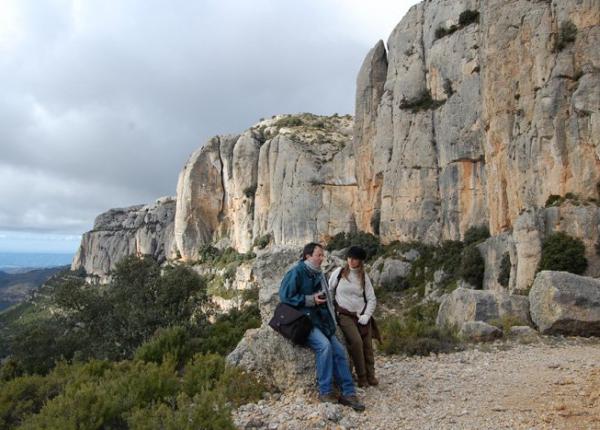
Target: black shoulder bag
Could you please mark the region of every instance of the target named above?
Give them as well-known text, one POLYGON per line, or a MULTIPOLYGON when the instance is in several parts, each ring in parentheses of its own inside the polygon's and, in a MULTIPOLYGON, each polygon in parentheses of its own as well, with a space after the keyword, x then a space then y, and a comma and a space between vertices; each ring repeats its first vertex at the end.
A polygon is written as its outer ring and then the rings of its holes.
POLYGON ((280 302, 276 307, 273 318, 269 322, 269 326, 286 338, 298 345, 304 345, 306 342, 312 328, 312 324, 308 316, 289 305, 280 302))

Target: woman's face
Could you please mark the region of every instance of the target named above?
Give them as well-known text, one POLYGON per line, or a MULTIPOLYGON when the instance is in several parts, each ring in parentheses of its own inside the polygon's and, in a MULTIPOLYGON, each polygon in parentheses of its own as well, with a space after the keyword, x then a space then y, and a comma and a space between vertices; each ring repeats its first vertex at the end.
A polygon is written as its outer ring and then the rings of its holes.
POLYGON ((361 260, 353 257, 348 257, 347 260, 347 262, 350 268, 355 269, 361 266, 361 260))

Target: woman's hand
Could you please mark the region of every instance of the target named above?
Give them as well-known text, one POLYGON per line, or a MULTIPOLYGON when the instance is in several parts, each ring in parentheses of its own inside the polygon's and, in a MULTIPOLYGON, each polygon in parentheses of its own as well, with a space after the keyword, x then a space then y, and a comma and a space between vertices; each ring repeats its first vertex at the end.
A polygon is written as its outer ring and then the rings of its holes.
POLYGON ((358 323, 362 325, 365 325, 369 323, 370 317, 367 315, 362 314, 358 319, 358 323))

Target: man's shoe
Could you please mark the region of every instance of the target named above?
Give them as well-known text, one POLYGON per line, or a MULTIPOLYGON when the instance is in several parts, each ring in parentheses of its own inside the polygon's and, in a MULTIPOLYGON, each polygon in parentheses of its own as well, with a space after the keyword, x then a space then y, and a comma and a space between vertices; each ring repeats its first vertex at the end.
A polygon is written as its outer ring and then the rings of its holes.
POLYGON ((376 386, 380 384, 379 383, 378 379, 374 376, 369 376, 368 378, 367 376, 368 384, 372 386, 376 386))
POLYGON ((361 403, 359 401, 355 395, 347 396, 343 396, 343 395, 339 397, 339 403, 343 405, 348 406, 357 411, 361 412, 365 410, 365 406, 361 403))
POLYGON ((328 393, 330 394, 319 394, 318 398, 321 403, 338 403, 338 399, 337 398, 333 393, 328 393))

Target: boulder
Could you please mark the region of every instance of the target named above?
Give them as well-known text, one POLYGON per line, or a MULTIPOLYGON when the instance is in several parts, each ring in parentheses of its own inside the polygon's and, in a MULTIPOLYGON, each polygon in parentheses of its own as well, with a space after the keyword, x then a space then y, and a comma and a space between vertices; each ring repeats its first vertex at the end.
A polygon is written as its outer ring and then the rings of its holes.
POLYGON ((274 309, 279 302, 278 294, 281 281, 284 275, 298 260, 298 249, 290 248, 274 247, 271 251, 258 255, 253 267, 253 276, 259 287, 259 306, 261 314, 261 327, 247 331, 242 339, 233 352, 226 359, 231 364, 239 366, 255 373, 274 388, 283 391, 289 391, 302 390, 314 387, 315 381, 315 368, 314 355, 309 348, 296 346, 280 335, 267 325, 273 314, 274 309))
POLYGON ((233 352, 228 355, 227 360, 230 364, 242 367, 256 374, 269 385, 273 388, 284 392, 308 389, 315 386, 315 364, 314 355, 309 348, 296 346, 277 333, 269 326, 263 325, 259 328, 248 330, 233 352))
POLYGON ((510 295, 506 293, 489 291, 473 290, 460 287, 444 297, 440 305, 437 317, 436 324, 441 327, 461 327, 464 322, 471 321, 479 321, 488 322, 508 317, 514 318, 525 323, 529 323, 529 299, 525 296, 510 295))
POLYGON ((532 328, 528 326, 514 326, 509 329, 508 336, 516 340, 520 343, 530 343, 535 342, 541 340, 538 332, 532 328))
POLYGON ((372 269, 369 275, 374 286, 396 281, 400 278, 405 278, 409 275, 411 268, 411 263, 396 259, 388 258, 378 258, 372 265, 372 269))
POLYGON ((536 277, 532 288, 529 294, 529 299, 531 306, 531 318, 542 334, 557 334, 579 336, 600 336, 600 280, 564 272, 542 271, 536 277))
POLYGON ((502 331, 494 326, 481 321, 467 321, 462 324, 458 336, 465 340, 476 342, 486 342, 495 340, 502 337, 502 331))

